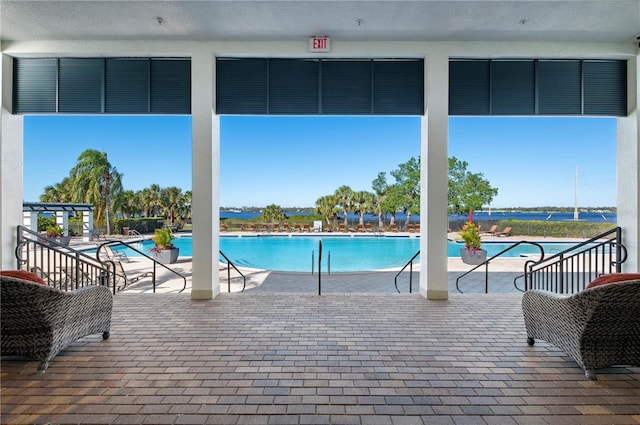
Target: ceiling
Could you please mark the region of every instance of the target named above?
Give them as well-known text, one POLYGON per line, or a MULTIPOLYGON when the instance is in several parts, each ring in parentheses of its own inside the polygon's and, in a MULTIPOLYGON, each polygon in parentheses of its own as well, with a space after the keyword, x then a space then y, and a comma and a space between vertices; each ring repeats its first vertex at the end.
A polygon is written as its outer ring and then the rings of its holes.
POLYGON ((300 0, 277 1, 269 0, 210 0, 188 1, 87 0, 75 1, 0 0, 0 38, 4 41, 53 40, 257 40, 265 41, 305 39, 312 35, 329 35, 333 40, 374 41, 543 41, 633 42, 640 33, 640 0, 628 1, 604 0, 535 1, 521 0, 434 1, 428 0, 413 1, 393 0, 370 1, 300 0))

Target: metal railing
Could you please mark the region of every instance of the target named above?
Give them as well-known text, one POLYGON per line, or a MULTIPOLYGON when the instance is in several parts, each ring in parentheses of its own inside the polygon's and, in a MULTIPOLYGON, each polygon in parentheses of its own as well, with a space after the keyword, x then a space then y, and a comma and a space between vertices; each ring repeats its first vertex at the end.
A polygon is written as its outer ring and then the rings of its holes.
POLYGON ((17 225, 17 242, 15 253, 19 268, 36 274, 46 281, 49 286, 65 291, 69 291, 92 285, 99 285, 112 286, 114 295, 117 291, 115 271, 115 265, 102 263, 89 255, 63 245, 22 225, 17 225))
POLYGON ((621 265, 626 261, 627 255, 626 249, 622 243, 621 228, 617 227, 613 229, 545 259, 527 261, 524 266, 525 270, 524 275, 519 277, 524 277, 524 290, 533 289, 540 289, 555 292, 561 294, 570 294, 584 289, 589 282, 598 276, 605 273, 621 273, 621 265))
POLYGON ((398 278, 408 266, 409 268, 409 293, 412 293, 413 262, 420 254, 420 250, 418 250, 414 256, 407 262, 399 272, 395 275, 394 280, 395 287, 397 292, 400 293, 397 280, 398 278))
POLYGON ((118 266, 126 284, 136 281, 144 277, 152 277, 153 292, 156 293, 156 283, 157 267, 158 265, 172 273, 183 279, 184 284, 182 289, 178 292, 183 292, 186 288, 187 282, 186 277, 173 269, 158 261, 151 256, 129 243, 119 240, 111 240, 99 244, 95 254, 97 260, 103 263, 108 263, 112 265, 115 273, 116 269, 116 266, 118 266), (127 277, 126 273, 120 262, 109 259, 106 253, 101 252, 105 246, 116 246, 121 245, 152 261, 153 264, 153 268, 151 272, 147 272, 133 278, 127 277))
POLYGON ((541 257, 540 260, 541 262, 544 258, 544 248, 539 243, 535 242, 524 241, 520 241, 510 246, 489 258, 483 262, 477 265, 463 274, 459 276, 456 280, 456 288, 458 292, 463 293, 459 286, 459 280, 468 275, 480 267, 485 266, 485 293, 488 293, 489 281, 489 265, 492 260, 521 245, 526 244, 530 244, 535 246, 539 248, 541 257))
POLYGON ((241 292, 244 292, 246 288, 246 277, 233 263, 220 249, 219 253, 227 262, 227 274, 228 288, 228 292, 231 293, 231 279, 230 272, 231 266, 243 279, 243 288, 241 292))
MULTIPOLYGON (((311 274, 314 275, 315 273, 315 252, 316 251, 312 250, 311 255, 311 274)), ((328 251, 327 256, 327 274, 330 275, 331 273, 331 251, 328 251)))

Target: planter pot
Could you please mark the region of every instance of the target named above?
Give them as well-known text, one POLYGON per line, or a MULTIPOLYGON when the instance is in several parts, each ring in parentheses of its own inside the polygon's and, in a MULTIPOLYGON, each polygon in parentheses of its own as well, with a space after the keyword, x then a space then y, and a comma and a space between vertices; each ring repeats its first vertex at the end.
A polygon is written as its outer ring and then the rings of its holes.
POLYGON ((170 249, 166 249, 155 252, 152 252, 152 257, 157 261, 163 264, 171 264, 176 262, 178 258, 179 254, 179 248, 174 248, 170 249))
POLYGON ((475 250, 464 248, 460 248, 460 254, 463 262, 467 264, 474 265, 478 265, 484 262, 487 258, 487 251, 483 249, 479 249, 475 250))

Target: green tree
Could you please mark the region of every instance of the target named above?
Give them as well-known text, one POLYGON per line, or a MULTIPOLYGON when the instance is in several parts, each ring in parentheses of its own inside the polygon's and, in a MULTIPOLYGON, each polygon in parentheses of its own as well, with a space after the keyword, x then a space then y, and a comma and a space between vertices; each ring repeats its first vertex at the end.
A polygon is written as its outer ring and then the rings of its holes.
POLYGON ((333 220, 333 226, 335 226, 335 221, 337 214, 339 210, 337 204, 336 197, 333 195, 326 195, 316 200, 315 212, 325 218, 327 224, 331 225, 333 220))
POLYGON ((390 225, 396 224, 396 211, 403 209, 406 202, 403 189, 397 184, 393 184, 388 187, 382 202, 382 209, 390 214, 390 225))
POLYGON ((448 211, 450 214, 461 213, 481 209, 483 205, 488 205, 498 193, 498 189, 491 186, 489 181, 485 179, 483 173, 472 173, 467 170, 468 162, 459 160, 455 156, 448 159, 448 211))
POLYGON ((79 156, 76 164, 70 172, 70 176, 73 181, 73 197, 75 202, 86 202, 94 205, 96 213, 97 221, 106 220, 107 235, 111 233, 112 197, 117 195, 122 189, 122 175, 109 163, 106 152, 100 152, 91 148, 82 152, 79 156))
POLYGON ((279 205, 271 204, 266 206, 264 210, 262 215, 264 220, 268 222, 280 221, 286 219, 283 209, 279 205))
POLYGON ((411 157, 406 163, 399 164, 398 169, 391 171, 391 175, 395 178, 397 188, 400 192, 399 200, 401 201, 403 208, 407 215, 406 224, 408 225, 410 221, 412 213, 418 214, 420 210, 420 158, 411 157))
POLYGON ((384 219, 383 219, 385 210, 383 206, 384 202, 384 199, 389 188, 387 181, 385 172, 379 172, 376 178, 372 182, 372 188, 374 191, 376 198, 374 209, 375 213, 377 213, 379 222, 378 225, 381 230, 384 226, 384 219))

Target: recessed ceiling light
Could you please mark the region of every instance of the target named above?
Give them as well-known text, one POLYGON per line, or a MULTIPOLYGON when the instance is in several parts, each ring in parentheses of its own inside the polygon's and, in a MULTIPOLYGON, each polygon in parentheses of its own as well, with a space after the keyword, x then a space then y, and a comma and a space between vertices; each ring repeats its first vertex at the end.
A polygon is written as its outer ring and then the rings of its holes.
POLYGON ((519 22, 520 25, 524 25, 528 23, 528 20, 526 19, 521 19, 519 22))

